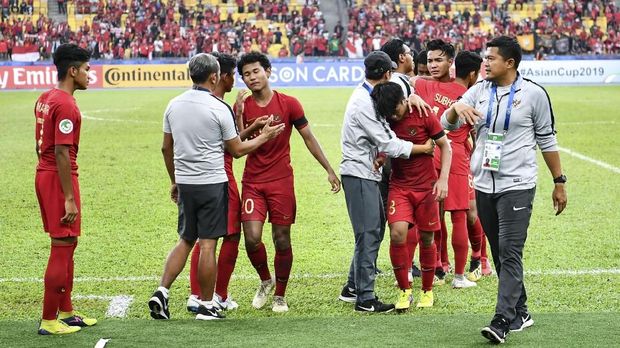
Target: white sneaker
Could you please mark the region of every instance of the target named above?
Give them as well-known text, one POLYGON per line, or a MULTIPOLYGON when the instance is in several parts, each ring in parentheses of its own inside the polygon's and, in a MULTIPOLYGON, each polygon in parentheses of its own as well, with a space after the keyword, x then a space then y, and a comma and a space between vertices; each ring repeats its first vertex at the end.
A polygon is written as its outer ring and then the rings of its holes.
POLYGON ((200 299, 195 295, 190 295, 188 298, 186 307, 189 312, 193 313, 197 313, 198 311, 198 309, 201 304, 200 299))
POLYGON ((461 276, 455 276, 455 277, 452 282, 452 287, 455 288, 465 288, 476 287, 477 285, 476 283, 471 281, 464 277, 464 275, 459 275, 461 276))
POLYGON ((228 296, 226 300, 222 300, 221 296, 216 293, 215 293, 213 297, 213 301, 215 306, 216 306, 223 310, 234 310, 238 308, 239 307, 238 303, 234 301, 230 295, 228 296))
POLYGON ((275 312, 281 313, 288 312, 289 308, 286 301, 285 297, 281 296, 274 296, 273 299, 272 311, 275 312))
POLYGON ((275 278, 264 281, 262 281, 254 297, 252 302, 252 306, 257 309, 261 308, 266 304, 268 297, 273 289, 275 284, 275 278))

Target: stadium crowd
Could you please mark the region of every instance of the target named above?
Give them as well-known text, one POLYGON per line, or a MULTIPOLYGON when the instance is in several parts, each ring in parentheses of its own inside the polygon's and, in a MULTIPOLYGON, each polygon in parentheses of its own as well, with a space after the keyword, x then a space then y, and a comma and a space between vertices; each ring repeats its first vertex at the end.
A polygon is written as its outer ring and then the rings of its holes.
POLYGON ((480 53, 488 38, 500 35, 520 36, 532 34, 536 36, 537 48, 542 46, 546 54, 616 54, 620 52, 620 39, 617 34, 620 27, 620 14, 614 1, 563 1, 543 2, 544 7, 538 17, 534 18, 527 17, 517 21, 511 17, 511 12, 533 6, 533 2, 525 5, 523 0, 510 1, 480 0, 473 1, 473 8, 466 8, 461 12, 452 9, 454 1, 422 1, 424 12, 416 11, 420 6, 420 1, 414 1, 413 20, 408 20, 406 9, 387 2, 378 4, 375 0, 361 6, 354 6, 349 9, 348 40, 357 46, 357 53, 365 53, 377 49, 392 37, 400 37, 411 47, 419 51, 430 38, 440 38, 455 45, 457 49, 471 50, 480 53), (607 28, 602 28, 595 24, 600 15, 606 18, 607 28), (490 13, 488 30, 484 30, 485 19, 481 13, 490 13), (582 19, 586 17, 592 18, 593 24, 588 27, 582 19), (444 10, 440 13, 440 4, 444 10))
MULTIPOLYGON (((67 22, 54 22, 42 13, 33 17, 33 0, 2 0, 0 27, 0 59, 10 59, 13 47, 25 47, 29 50, 39 51, 42 59, 48 59, 55 48, 62 43, 71 42, 91 51, 94 59, 116 59, 172 57, 188 57, 199 52, 221 51, 237 55, 244 52, 257 51, 279 57, 296 56, 339 56, 362 57, 394 37, 400 37, 414 49, 419 51, 430 38, 440 38, 455 45, 458 50, 469 50, 480 53, 489 37, 504 35, 532 37, 536 44, 530 51, 540 56, 544 54, 620 54, 620 11, 613 0, 573 1, 544 1, 542 10, 535 19, 530 17, 512 19, 513 11, 535 6, 523 0, 475 0, 471 9, 455 10, 453 1, 413 1, 412 19, 408 18, 407 6, 376 0, 349 7, 346 28, 339 23, 333 28, 327 28, 319 4, 316 0, 306 5, 290 7, 285 0, 236 1, 236 6, 221 7, 205 5, 199 0, 195 6, 186 6, 182 0, 157 1, 135 0, 128 2, 117 0, 102 1, 74 0, 75 14, 90 14, 93 21, 85 20, 78 28, 71 28, 67 22), (597 26, 599 16, 605 18, 606 27, 597 26), (237 14, 252 14, 251 20, 237 14)), ((63 1, 58 5, 59 9, 67 4, 63 1)))

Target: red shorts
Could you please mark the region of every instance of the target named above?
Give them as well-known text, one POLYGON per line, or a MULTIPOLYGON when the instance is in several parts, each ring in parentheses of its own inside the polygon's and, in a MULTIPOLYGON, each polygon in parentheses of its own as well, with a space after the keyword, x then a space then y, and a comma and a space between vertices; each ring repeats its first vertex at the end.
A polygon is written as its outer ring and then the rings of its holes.
POLYGON ((241 232, 241 202, 237 184, 234 180, 229 180, 228 185, 228 219, 227 234, 228 236, 238 234, 241 232))
POLYGON ((449 177, 448 186, 448 194, 444 201, 444 210, 448 211, 469 210, 469 202, 471 199, 475 199, 475 193, 473 187, 473 180, 471 175, 460 175, 451 173, 449 177))
POLYGON ((439 204, 435 199, 431 191, 414 191, 391 186, 389 190, 388 199, 387 215, 389 224, 406 221, 411 225, 416 225, 419 231, 440 231, 439 214, 439 204))
POLYGON ((35 188, 41 212, 44 230, 53 238, 78 237, 81 233, 81 205, 79 185, 77 175, 72 175, 72 181, 74 197, 78 210, 78 214, 73 224, 64 224, 60 222, 61 218, 65 216, 65 200, 58 173, 51 171, 37 171, 35 178, 35 188))
POLYGON ((241 221, 260 221, 264 223, 268 212, 269 214, 269 222, 273 224, 282 225, 290 225, 295 222, 296 214, 296 201, 294 189, 294 178, 292 175, 285 178, 266 183, 242 183, 242 198, 241 221))

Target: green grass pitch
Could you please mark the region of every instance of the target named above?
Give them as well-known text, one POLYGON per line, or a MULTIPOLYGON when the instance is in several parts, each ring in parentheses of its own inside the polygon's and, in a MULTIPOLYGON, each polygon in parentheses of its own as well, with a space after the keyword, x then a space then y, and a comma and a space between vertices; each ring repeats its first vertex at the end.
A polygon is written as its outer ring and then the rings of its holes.
MULTIPOLYGON (((402 315, 365 316, 354 313, 352 307, 336 299, 345 280, 353 247, 353 237, 342 193, 331 195, 324 171, 308 152, 296 131, 292 138, 292 162, 295 172, 298 217, 292 231, 294 262, 287 295, 291 311, 281 316, 266 310, 251 310, 251 300, 259 281, 242 245, 229 291, 242 307, 220 323, 198 322, 184 310, 188 290, 187 267, 171 290, 171 322, 155 322, 149 318, 146 302, 157 285, 165 257, 176 240, 176 208, 168 197, 169 184, 161 155, 162 113, 168 101, 183 90, 155 89, 150 90, 92 90, 75 94, 84 115, 79 158, 82 197, 83 233, 76 254, 75 304, 77 309, 101 319, 99 325, 66 337, 39 337, 36 332, 42 299, 42 278, 49 251, 49 238, 43 232, 34 190, 35 154, 33 104, 40 92, 4 92, 0 93, 0 270, 0 347, 94 346, 99 338, 111 338, 108 347, 213 345, 230 346, 319 346, 363 346, 421 344, 436 346, 487 346, 478 330, 492 318, 497 284, 495 277, 483 278, 476 289, 454 290, 447 286, 435 288, 435 307, 423 311, 413 309, 402 315), (110 302, 91 296, 133 296, 125 318, 104 318, 110 302)), ((548 87, 553 104, 564 170, 568 178, 568 208, 561 216, 555 218, 551 201, 552 180, 540 156, 539 184, 524 257, 530 309, 537 324, 530 330, 510 335, 508 343, 529 346, 598 346, 617 345, 620 319, 620 219, 618 194, 620 186, 620 123, 618 119, 620 86, 588 87, 548 87)), ((284 91, 299 98, 314 131, 336 172, 340 161, 340 129, 345 106, 352 89, 290 89, 284 91)), ((380 252, 379 267, 386 272, 377 281, 377 294, 385 301, 396 301, 386 239, 380 252)), ((267 225, 264 234, 271 266, 274 254, 267 225)), ((243 159, 234 163, 237 180, 241 177, 243 159)))

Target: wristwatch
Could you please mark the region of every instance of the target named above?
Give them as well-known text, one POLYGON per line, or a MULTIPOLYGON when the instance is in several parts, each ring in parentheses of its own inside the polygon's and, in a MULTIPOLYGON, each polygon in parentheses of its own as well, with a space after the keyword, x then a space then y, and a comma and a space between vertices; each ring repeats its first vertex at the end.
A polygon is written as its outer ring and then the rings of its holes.
POLYGON ((567 177, 563 174, 553 179, 553 182, 556 184, 562 184, 566 183, 567 179, 567 177))

